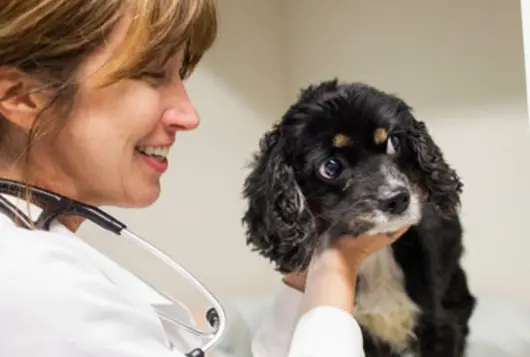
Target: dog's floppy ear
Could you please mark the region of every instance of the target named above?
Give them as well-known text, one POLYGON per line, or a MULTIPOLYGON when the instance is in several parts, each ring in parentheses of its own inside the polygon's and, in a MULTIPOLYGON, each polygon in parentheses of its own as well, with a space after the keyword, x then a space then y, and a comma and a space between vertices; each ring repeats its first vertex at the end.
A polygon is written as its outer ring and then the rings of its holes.
POLYGON ((460 196, 463 185, 455 170, 451 168, 445 160, 441 149, 435 144, 424 123, 415 119, 412 115, 408 107, 404 110, 408 120, 407 140, 414 157, 417 168, 421 173, 419 179, 428 196, 428 201, 433 202, 441 212, 446 215, 455 215, 460 205, 460 196))
POLYGON ((251 171, 244 184, 243 196, 248 201, 248 206, 242 220, 246 228, 246 236, 247 244, 274 263, 277 271, 284 273, 296 271, 307 267, 311 253, 311 244, 307 242, 315 230, 313 217, 306 205, 306 201, 296 181, 293 167, 286 162, 286 140, 282 136, 279 129, 276 127, 261 138, 258 152, 254 156, 251 165, 251 171))

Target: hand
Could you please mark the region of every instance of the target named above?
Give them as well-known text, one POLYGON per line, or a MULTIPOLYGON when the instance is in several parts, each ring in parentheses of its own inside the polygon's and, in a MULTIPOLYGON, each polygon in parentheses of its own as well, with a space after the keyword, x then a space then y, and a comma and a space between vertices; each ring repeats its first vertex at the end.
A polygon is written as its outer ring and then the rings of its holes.
MULTIPOLYGON (((404 227, 391 234, 361 235, 356 237, 346 236, 339 238, 334 246, 326 249, 319 255, 314 257, 311 263, 311 268, 314 269, 318 266, 321 269, 327 270, 332 269, 336 272, 343 275, 347 275, 349 279, 355 280, 359 266, 366 258, 394 242, 406 232, 409 227, 404 227)), ((283 278, 284 283, 297 290, 304 292, 307 278, 307 271, 301 271, 288 274, 283 278)))
POLYGON ((332 247, 327 248, 315 255, 310 264, 307 272, 288 274, 283 281, 294 288, 304 292, 304 297, 301 309, 302 314, 315 307, 324 305, 332 306, 353 314, 355 295, 355 288, 357 277, 357 272, 360 265, 366 258, 394 242, 405 233, 409 227, 405 227, 391 234, 363 235, 355 237, 347 236, 339 238, 332 247))
POLYGON ((356 272, 359 266, 366 258, 393 243, 403 235, 409 228, 407 225, 392 233, 372 235, 361 235, 354 238, 347 236, 339 238, 333 247, 328 248, 328 250, 335 250, 340 254, 336 257, 341 259, 343 261, 338 261, 344 268, 348 268, 356 272))

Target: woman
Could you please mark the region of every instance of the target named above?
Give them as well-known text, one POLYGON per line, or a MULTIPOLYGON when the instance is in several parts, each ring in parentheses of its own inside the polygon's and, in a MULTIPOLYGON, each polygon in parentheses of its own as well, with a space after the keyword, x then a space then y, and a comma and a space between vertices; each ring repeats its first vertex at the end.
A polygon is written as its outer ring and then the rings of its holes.
MULTIPOLYGON (((166 156, 178 132, 196 129, 199 118, 182 85, 216 37, 216 11, 212 0, 6 0, 0 10, 0 177, 37 185, 94 206, 145 207, 156 201, 160 193, 160 178, 167 166, 166 156)), ((78 217, 56 221, 49 232, 19 228, 6 216, 0 213, 0 355, 14 357, 41 355, 63 357, 180 356, 201 344, 185 334, 175 346, 179 353, 172 352, 162 324, 151 305, 165 302, 160 296, 77 238, 74 234, 82 222, 78 217)), ((285 287, 278 295, 274 309, 255 340, 254 351, 256 357, 303 356, 362 356, 362 341, 359 327, 351 316, 357 266, 369 255, 396 239, 401 232, 393 236, 361 237, 343 240, 314 259, 308 272, 284 277, 285 287)), ((20 198, 3 195, 32 217, 39 214, 40 208, 30 195, 20 198)), ((189 312, 183 308, 183 318, 190 318, 189 312)))

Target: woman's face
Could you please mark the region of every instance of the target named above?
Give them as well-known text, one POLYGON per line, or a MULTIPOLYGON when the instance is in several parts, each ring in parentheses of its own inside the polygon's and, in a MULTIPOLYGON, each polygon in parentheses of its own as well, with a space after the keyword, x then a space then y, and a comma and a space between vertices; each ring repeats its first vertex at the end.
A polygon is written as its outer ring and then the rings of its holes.
POLYGON ((96 205, 114 205, 124 207, 140 207, 149 205, 158 198, 160 191, 160 179, 168 166, 167 155, 179 131, 195 129, 199 123, 199 117, 187 94, 179 75, 182 53, 178 54, 166 64, 162 79, 125 80, 105 88, 97 88, 95 82, 97 78, 89 76, 109 59, 121 38, 124 28, 118 27, 107 45, 92 55, 81 68, 80 87, 71 112, 58 133, 43 140, 39 147, 34 150, 35 162, 39 163, 38 176, 44 185, 88 203, 96 205))

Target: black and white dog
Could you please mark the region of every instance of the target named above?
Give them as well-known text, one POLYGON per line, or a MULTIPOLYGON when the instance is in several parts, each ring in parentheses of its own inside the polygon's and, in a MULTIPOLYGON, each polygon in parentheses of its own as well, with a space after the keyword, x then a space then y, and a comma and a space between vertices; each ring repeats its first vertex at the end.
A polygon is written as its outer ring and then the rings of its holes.
POLYGON ((463 250, 461 225, 458 214, 462 184, 457 174, 446 162, 441 151, 429 134, 424 123, 416 120, 409 105, 399 98, 362 83, 340 83, 335 79, 304 88, 297 102, 290 107, 276 126, 262 137, 259 150, 255 155, 243 190, 248 206, 243 218, 249 246, 271 261, 279 272, 286 273, 306 268, 314 251, 339 235, 369 233, 392 232, 405 225, 412 225, 407 233, 391 246, 368 258, 359 271, 355 315, 365 334, 366 357, 412 356, 423 357, 460 357, 465 355, 466 339, 469 331, 468 322, 475 306, 475 297, 469 292, 466 275, 460 263, 463 250))

